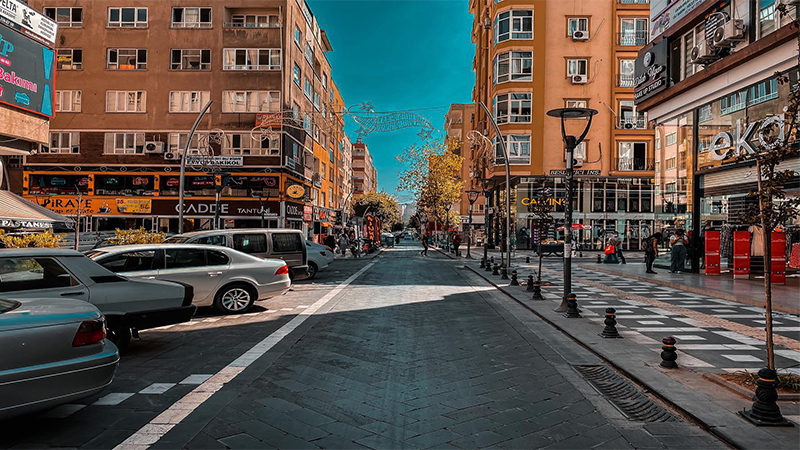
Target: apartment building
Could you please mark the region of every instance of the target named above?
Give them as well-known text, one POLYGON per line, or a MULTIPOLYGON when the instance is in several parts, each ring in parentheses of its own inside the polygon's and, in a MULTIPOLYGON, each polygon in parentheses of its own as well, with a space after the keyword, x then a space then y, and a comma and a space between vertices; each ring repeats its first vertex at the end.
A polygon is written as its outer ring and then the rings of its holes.
POLYGON ((445 134, 445 141, 451 150, 464 158, 459 175, 460 179, 464 180, 464 185, 461 196, 454 209, 461 215, 461 230, 466 231, 470 222, 470 208, 468 191, 477 191, 482 192, 473 205, 472 223, 473 237, 474 242, 482 242, 485 219, 485 200, 483 196, 481 183, 473 175, 479 170, 476 164, 479 157, 477 148, 473 147, 469 140, 469 134, 472 129, 471 125, 476 109, 475 104, 452 104, 445 116, 444 130, 445 134))
POLYGON ((352 144, 352 182, 353 196, 369 193, 373 193, 377 192, 377 171, 374 165, 373 158, 369 151, 368 147, 360 137, 356 142, 352 144))
MULTIPOLYGON (((649 25, 649 5, 647 0, 548 1, 544 0, 470 0, 470 11, 474 17, 472 37, 477 49, 473 68, 477 76, 472 100, 486 104, 496 119, 508 149, 512 188, 512 216, 518 248, 526 248, 534 243, 529 239, 530 217, 527 205, 540 188, 549 188, 555 217, 562 222, 568 202, 566 198, 564 149, 559 121, 544 114, 552 108, 584 107, 598 110, 586 140, 576 151, 577 194, 571 203, 576 221, 588 228, 580 232, 578 243, 585 248, 602 248, 602 234, 613 229, 625 235, 625 248, 637 248, 652 229, 653 130, 645 116, 636 109, 633 90, 633 63, 640 48, 646 44, 649 25)), ((489 137, 496 149, 490 169, 482 176, 484 187, 491 194, 487 200, 486 232, 490 246, 500 242, 502 237, 494 230, 504 230, 497 205, 505 204, 505 163, 496 133, 481 108, 477 108, 471 128, 489 137)), ((578 135, 583 129, 587 120, 568 120, 567 132, 578 135)))
POLYGON ((188 164, 185 188, 185 230, 219 227, 258 226, 263 218, 268 225, 312 229, 315 214, 338 207, 337 194, 331 195, 329 167, 336 169, 338 162, 330 163, 329 149, 338 147, 343 133, 331 70, 326 54, 333 49, 324 31, 304 0, 240 0, 228 2, 176 0, 141 0, 127 4, 103 0, 30 0, 30 5, 59 24, 57 59, 58 87, 49 139, 34 156, 27 156, 22 188, 24 196, 48 208, 67 215, 83 215, 82 231, 142 226, 158 230, 177 231, 179 165, 192 125, 207 102, 213 102, 188 146, 190 155, 209 152, 221 157, 210 167, 201 163, 188 164), (212 220, 218 209, 221 220, 215 224, 212 220), (214 198, 219 189, 221 201, 214 198))
MULTIPOLYGON (((740 225, 739 216, 753 199, 746 195, 757 188, 755 163, 738 158, 757 151, 762 130, 783 124, 783 115, 791 90, 800 88, 798 70, 798 32, 790 22, 799 15, 800 2, 793 0, 757 0, 653 2, 650 12, 653 24, 648 45, 639 52, 635 71, 636 107, 656 124, 655 199, 657 228, 682 227, 699 237, 702 229, 728 230, 722 236, 724 249, 732 238, 730 231, 740 225), (780 3, 786 4, 785 15, 780 12, 780 3)), ((784 225, 792 243, 800 241, 800 217, 784 225)), ((800 175, 785 186, 788 197, 800 195, 800 175)), ((800 172, 800 158, 794 157, 782 163, 779 169, 800 172)), ((694 239, 693 265, 693 270, 699 271, 700 239, 694 239)), ((782 139, 798 139, 783 130, 782 139)), ((722 252, 723 262, 731 257, 730 253, 722 252)))

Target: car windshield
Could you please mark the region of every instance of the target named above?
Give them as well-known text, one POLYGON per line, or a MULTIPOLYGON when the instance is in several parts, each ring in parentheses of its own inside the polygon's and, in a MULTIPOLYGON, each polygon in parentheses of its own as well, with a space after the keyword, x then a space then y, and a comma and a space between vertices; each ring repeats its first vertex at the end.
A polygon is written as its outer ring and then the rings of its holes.
POLYGON ((13 310, 17 308, 21 305, 21 303, 17 301, 2 299, 0 299, 0 314, 13 310))
POLYGON ((177 235, 179 236, 173 236, 169 238, 168 238, 163 242, 168 243, 184 243, 189 240, 188 239, 187 237, 177 235))
POLYGON ((95 259, 100 256, 106 253, 107 252, 95 250, 91 250, 84 253, 87 257, 91 259, 95 259))

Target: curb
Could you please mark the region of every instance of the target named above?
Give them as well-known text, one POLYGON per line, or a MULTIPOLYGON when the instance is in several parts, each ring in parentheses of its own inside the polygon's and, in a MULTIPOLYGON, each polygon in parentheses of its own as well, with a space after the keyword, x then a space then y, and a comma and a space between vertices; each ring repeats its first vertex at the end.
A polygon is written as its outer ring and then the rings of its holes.
MULTIPOLYGON (((713 373, 704 373, 702 377, 731 391, 749 400, 755 400, 755 392, 733 383, 729 382, 717 374, 713 373)), ((777 401, 795 402, 800 401, 800 394, 780 394, 779 392, 777 401)))
MULTIPOLYGON (((573 332, 553 320, 558 318, 545 316, 507 290, 508 286, 501 286, 472 267, 465 264, 465 268, 476 274, 546 323, 556 329, 575 342, 642 387, 662 401, 692 420, 707 432, 733 448, 783 448, 777 436, 762 431, 755 427, 745 428, 746 422, 734 413, 711 400, 699 402, 697 393, 690 392, 688 388, 661 370, 649 366, 649 359, 638 358, 636 353, 604 348, 589 342, 585 342, 573 332)), ((656 356, 658 353, 647 350, 642 356, 656 356)), ((607 342, 608 346, 623 345, 619 342, 607 342)), ((590 333, 586 338, 596 338, 596 333, 590 333)), ((553 300, 552 296, 545 299, 553 300)), ((536 301, 537 305, 543 301, 536 301)))
MULTIPOLYGON (((592 270, 612 275, 624 277, 659 285, 675 289, 678 289, 696 294, 708 296, 744 304, 752 306, 763 307, 764 303, 745 298, 739 297, 725 292, 683 285, 669 281, 650 278, 644 276, 619 272, 592 265, 583 264, 579 264, 578 267, 588 270, 592 270)), ((788 314, 800 314, 800 308, 795 308, 783 306, 778 308, 773 308, 773 313, 780 312, 788 314)))

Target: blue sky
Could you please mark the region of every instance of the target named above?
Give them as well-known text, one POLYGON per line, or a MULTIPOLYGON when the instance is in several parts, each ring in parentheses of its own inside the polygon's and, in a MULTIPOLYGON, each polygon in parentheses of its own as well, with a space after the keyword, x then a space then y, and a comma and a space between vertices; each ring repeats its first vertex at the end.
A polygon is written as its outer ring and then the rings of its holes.
MULTIPOLYGON (((472 20, 466 0, 308 0, 309 5, 332 43, 333 51, 328 54, 334 79, 348 105, 371 101, 376 111, 389 111, 423 109, 415 112, 425 117, 438 129, 442 129, 447 106, 452 103, 469 103, 474 82, 472 67, 474 48, 470 38, 472 20)), ((419 142, 418 128, 389 133, 374 133, 364 139, 373 155, 378 172, 379 188, 396 194, 398 173, 402 168, 395 158, 407 146, 419 142)), ((351 139, 355 142, 357 125, 347 118, 347 128, 351 139)))

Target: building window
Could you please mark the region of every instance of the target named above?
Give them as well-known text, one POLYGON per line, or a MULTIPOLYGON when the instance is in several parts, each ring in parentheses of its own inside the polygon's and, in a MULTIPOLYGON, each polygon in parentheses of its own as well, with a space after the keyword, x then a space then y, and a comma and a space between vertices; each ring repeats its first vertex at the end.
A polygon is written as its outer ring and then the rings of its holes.
POLYGON ((313 50, 311 46, 307 41, 305 44, 305 48, 304 52, 305 58, 308 63, 313 66, 314 62, 314 57, 313 50))
POLYGON ((147 69, 147 49, 117 48, 109 48, 107 52, 107 69, 112 70, 143 70, 147 69))
POLYGON ((533 10, 513 10, 500 13, 495 20, 495 43, 506 41, 510 39, 533 39, 533 10))
MULTIPOLYGON (((758 37, 761 38, 776 30, 779 26, 779 14, 776 9, 778 0, 758 0, 758 37)), ((787 7, 789 10, 791 7, 787 7)))
POLYGON ((50 132, 50 146, 40 146, 41 153, 52 154, 60 153, 63 154, 80 154, 80 132, 50 132))
POLYGON ((172 7, 172 19, 171 26, 174 28, 212 28, 212 8, 208 7, 199 8, 197 7, 172 7))
POLYGON ((72 27, 82 27, 83 23, 83 7, 47 7, 43 9, 44 15, 55 21, 59 26, 67 28, 72 27))
POLYGON ((210 100, 210 91, 171 91, 169 98, 169 113, 198 113, 204 105, 210 100))
POLYGON ((280 134, 268 135, 257 135, 255 139, 250 133, 235 133, 227 134, 226 132, 223 148, 223 154, 238 156, 280 156, 279 148, 280 134))
POLYGON ((578 75, 588 76, 588 59, 567 59, 567 76, 572 77, 578 75))
POLYGON ((742 90, 744 91, 735 92, 721 99, 721 114, 723 115, 730 114, 734 112, 739 111, 745 108, 747 103, 747 90, 742 90))
POLYGON ((107 27, 114 28, 120 27, 125 28, 146 28, 148 25, 148 9, 146 8, 122 7, 124 8, 109 8, 108 13, 108 18, 107 27))
POLYGON ((226 48, 224 51, 224 70, 248 71, 255 70, 280 70, 281 62, 281 49, 236 49, 226 48))
POLYGON ((568 36, 572 37, 575 31, 580 31, 584 33, 588 33, 589 29, 589 19, 585 17, 569 17, 568 20, 568 36))
POLYGON ((666 170, 675 169, 677 166, 677 157, 670 157, 665 160, 665 168, 666 170))
MULTIPOLYGON (((189 133, 170 133, 168 138, 169 148, 169 152, 174 153, 183 153, 186 148, 189 133)), ((199 153, 201 140, 208 143, 208 132, 196 132, 192 137, 192 139, 188 149, 188 154, 195 154, 199 153)))
POLYGON ((211 49, 171 49, 171 61, 170 70, 184 70, 188 71, 197 70, 211 70, 211 49))
POLYGON ((512 81, 532 81, 532 52, 524 52, 512 51, 497 55, 494 62, 494 84, 512 81))
POLYGON ((320 110, 321 101, 320 100, 320 95, 319 93, 315 91, 313 94, 313 104, 316 110, 320 110))
POLYGON ((55 108, 56 112, 81 112, 81 90, 56 90, 55 101, 55 108))
POLYGON ((300 46, 302 41, 302 31, 298 28, 300 27, 295 26, 294 37, 294 41, 296 45, 300 46))
POLYGON ((618 86, 621 87, 631 88, 634 87, 634 70, 635 60, 631 59, 621 59, 620 64, 619 81, 618 86))
POLYGON ((620 30, 618 44, 622 46, 642 46, 648 43, 649 32, 648 27, 649 19, 645 18, 624 18, 620 20, 620 30))
POLYGON ((322 86, 324 90, 327 90, 328 78, 327 74, 322 73, 322 86))
POLYGON ((280 91, 223 91, 222 96, 222 113, 244 113, 267 112, 278 112, 280 109, 280 91))
POLYGON ((294 64, 293 69, 293 80, 295 84, 299 87, 301 86, 300 82, 302 74, 302 71, 300 67, 296 64, 294 64))
POLYGON ((144 154, 145 133, 123 132, 115 133, 105 133, 105 154, 144 154))
POLYGON ((677 132, 673 132, 666 135, 666 143, 665 141, 666 146, 669 146, 676 145, 677 141, 677 132))
POLYGON ((654 143, 656 151, 661 149, 661 136, 659 132, 656 132, 655 135, 655 141, 654 143))
POLYGON ((146 91, 106 91, 106 112, 113 113, 142 113, 146 112, 146 91))
POLYGON ((494 100, 494 113, 498 123, 531 123, 531 107, 532 93, 511 93, 498 95, 494 100))
MULTIPOLYGON (((509 164, 530 164, 531 136, 529 135, 518 135, 514 134, 505 136, 507 150, 509 155, 509 164)), ((496 138, 494 139, 496 150, 496 162, 499 163, 503 161, 503 152, 499 142, 496 138)))
POLYGON ((310 81, 307 77, 304 77, 304 81, 303 86, 305 96, 310 100, 312 99, 313 94, 313 90, 312 85, 310 81))
POLYGON ((568 108, 587 108, 588 102, 585 100, 571 100, 567 99, 569 100, 565 100, 565 107, 568 108))
POLYGON ((773 78, 773 79, 763 81, 750 88, 749 103, 751 105, 755 105, 778 97, 778 92, 777 79, 773 78))
POLYGON ((647 159, 647 146, 646 142, 620 142, 618 148, 618 157, 617 170, 622 171, 637 171, 650 170, 652 168, 647 159))
POLYGON ((243 14, 235 14, 231 16, 231 22, 228 26, 235 28, 280 28, 280 21, 278 15, 265 15, 243 14))
POLYGON ((82 49, 76 48, 61 48, 57 50, 57 70, 82 70, 82 49))
POLYGON ((698 122, 703 123, 712 120, 713 118, 712 112, 710 103, 700 107, 698 111, 698 122))

